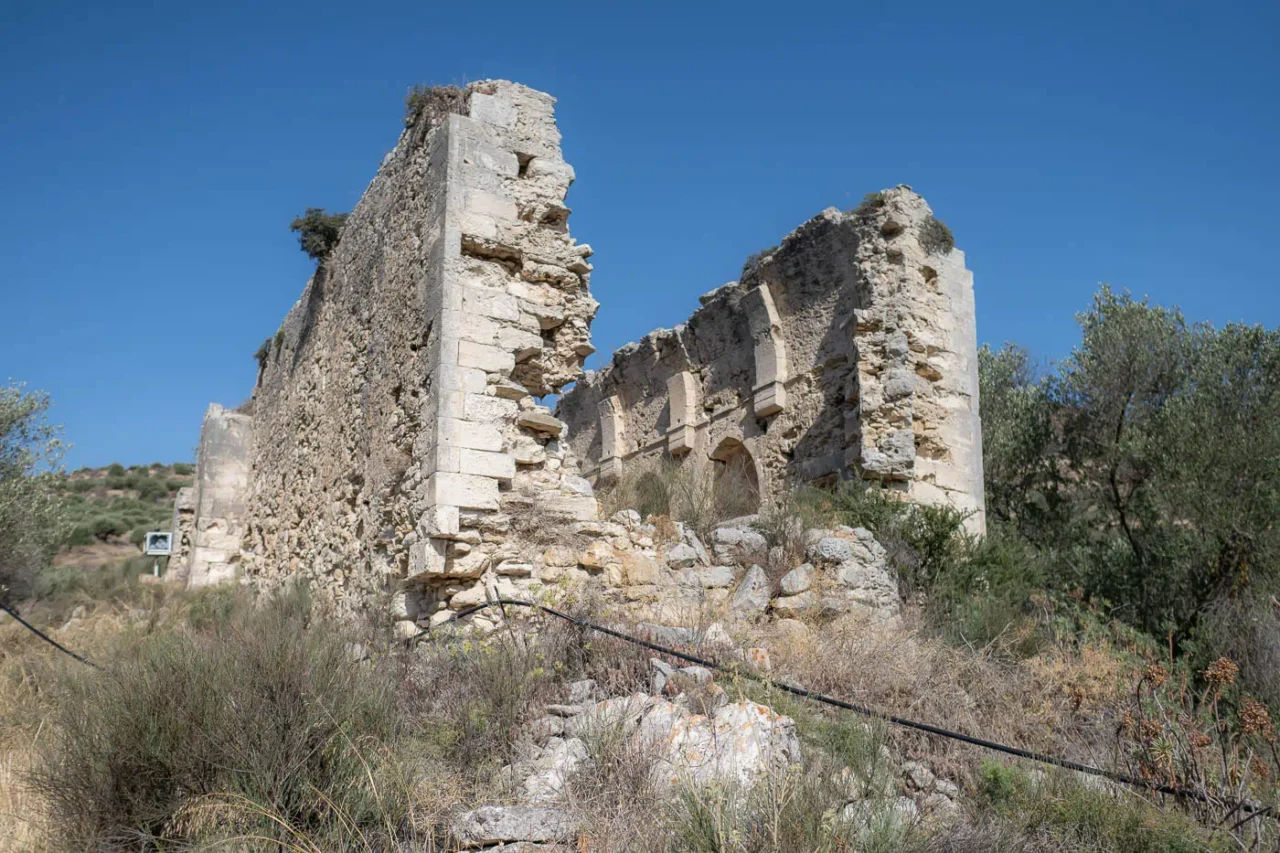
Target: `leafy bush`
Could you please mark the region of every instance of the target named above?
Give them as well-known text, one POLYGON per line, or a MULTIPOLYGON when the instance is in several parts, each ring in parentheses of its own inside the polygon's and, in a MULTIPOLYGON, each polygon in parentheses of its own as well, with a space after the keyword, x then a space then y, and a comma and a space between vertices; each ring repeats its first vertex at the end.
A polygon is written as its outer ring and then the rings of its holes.
POLYGON ((189 476, 195 473, 195 465, 188 463, 176 463, 172 466, 174 475, 183 476, 189 476))
POLYGON ((118 463, 111 463, 108 467, 108 475, 113 476, 120 477, 124 476, 126 472, 124 466, 117 462, 118 463))
POLYGON ((385 759, 382 748, 398 736, 394 681, 386 670, 358 665, 347 652, 348 634, 337 626, 310 617, 305 597, 296 593, 273 599, 260 608, 239 607, 232 619, 203 633, 176 631, 130 640, 110 664, 110 675, 81 667, 68 671, 56 687, 58 701, 34 780, 50 810, 52 830, 59 850, 134 850, 220 839, 292 841, 297 835, 330 840, 320 848, 338 849, 343 831, 376 836, 404 817, 406 782, 403 769, 385 759))
MULTIPOLYGON (((308 208, 303 215, 295 218, 290 225, 290 230, 297 233, 300 247, 310 257, 318 261, 323 261, 337 245, 341 236, 341 232, 349 214, 343 213, 329 214, 322 208, 308 208)), ((270 338, 267 341, 267 351, 260 359, 269 353, 270 338)))
POLYGON ((930 214, 924 221, 920 228, 920 242, 923 248, 930 254, 947 254, 955 247, 954 235, 946 224, 930 214))

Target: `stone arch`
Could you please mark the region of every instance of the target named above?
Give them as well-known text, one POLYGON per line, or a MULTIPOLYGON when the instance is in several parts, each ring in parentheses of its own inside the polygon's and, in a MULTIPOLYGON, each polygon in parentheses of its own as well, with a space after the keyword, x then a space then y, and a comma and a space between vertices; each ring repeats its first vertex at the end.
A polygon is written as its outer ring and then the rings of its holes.
POLYGON ((735 436, 724 436, 710 455, 717 513, 726 518, 752 514, 758 511, 760 506, 760 487, 756 461, 743 441, 735 436))

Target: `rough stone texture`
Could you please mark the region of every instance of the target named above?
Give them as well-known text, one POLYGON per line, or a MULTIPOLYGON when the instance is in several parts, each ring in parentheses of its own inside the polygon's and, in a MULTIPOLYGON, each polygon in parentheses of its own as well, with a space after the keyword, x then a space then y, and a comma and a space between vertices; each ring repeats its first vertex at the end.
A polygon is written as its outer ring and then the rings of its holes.
POLYGON ((985 529, 972 277, 959 250, 931 254, 921 242, 921 230, 932 213, 923 199, 905 186, 883 192, 884 204, 861 213, 826 210, 786 237, 780 247, 746 268, 743 277, 701 297, 702 307, 679 327, 658 330, 618 350, 603 371, 591 372, 559 401, 557 415, 568 424, 571 445, 591 477, 609 476, 665 452, 695 466, 744 462, 766 501, 793 484, 856 477, 880 482, 917 502, 950 504, 971 512, 970 529, 985 529))
POLYGON ((190 562, 195 539, 196 493, 195 487, 183 487, 177 492, 171 526, 173 534, 173 552, 168 563, 167 574, 171 580, 186 582, 189 578, 190 562))
POLYGON ((702 786, 713 783, 728 784, 749 788, 762 778, 801 761, 800 745, 793 719, 778 714, 768 707, 747 701, 726 705, 717 710, 712 718, 695 714, 676 704, 660 700, 650 707, 637 729, 636 736, 642 745, 659 748, 659 757, 652 770, 652 778, 660 790, 676 785, 702 786))
POLYGON ((597 507, 565 446, 554 440, 565 426, 534 401, 577 378, 590 347, 588 327, 598 305, 588 293, 590 247, 576 244, 568 233, 565 197, 575 172, 562 158, 551 96, 504 80, 468 85, 460 113, 424 118, 405 130, 344 226, 339 244, 320 266, 268 345, 253 396, 252 437, 239 487, 236 521, 216 542, 205 505, 206 484, 231 479, 221 458, 202 453, 192 583, 216 578, 243 545, 251 579, 274 583, 299 574, 338 612, 352 612, 384 590, 402 588, 418 598, 414 610, 422 621, 459 594, 481 600, 500 566, 515 591, 533 582, 520 553, 501 553, 497 518, 540 504, 563 519, 594 519, 597 507))
MULTIPOLYGON (((790 483, 856 476, 881 481, 911 500, 951 502, 977 512, 970 524, 980 530, 982 505, 971 281, 960 252, 931 256, 919 242, 929 208, 906 187, 889 190, 883 206, 861 216, 824 210, 731 284, 702 297, 703 307, 684 325, 620 350, 607 370, 579 381, 553 413, 535 401, 580 378, 596 303, 588 291, 591 249, 569 237, 565 197, 575 173, 562 157, 551 96, 504 80, 468 85, 454 112, 426 115, 404 131, 281 327, 265 344, 252 400, 238 412, 211 407, 202 432, 195 493, 179 497, 173 524, 180 546, 170 566, 193 586, 236 577, 268 586, 303 577, 322 604, 345 616, 390 597, 398 634, 416 637, 416 629, 493 631, 505 616, 496 610, 454 621, 456 611, 499 597, 533 597, 561 581, 596 584, 643 619, 674 624, 710 605, 754 616, 769 610, 771 589, 760 568, 750 568, 735 591, 739 571, 769 559, 769 545, 747 516, 716 529, 706 543, 681 525, 677 542, 631 510, 600 520, 592 482, 666 452, 686 464, 738 466, 768 499, 790 483)), ((897 608, 896 593, 871 542, 838 530, 836 552, 811 555, 820 576, 774 609, 839 614, 857 607, 897 608)))
POLYGON ((753 565, 744 576, 733 596, 732 605, 734 612, 741 616, 753 616, 762 613, 768 607, 770 599, 769 582, 762 568, 757 565, 753 565))
POLYGON ((464 813, 454 820, 451 829, 455 841, 464 849, 479 848, 506 842, 567 842, 573 840, 578 828, 577 820, 568 813, 556 808, 533 806, 486 806, 464 813))
MULTIPOLYGON (((197 456, 197 467, 189 563, 175 568, 192 588, 235 579, 242 557, 241 549, 248 519, 246 499, 254 434, 254 421, 248 414, 227 410, 217 404, 212 404, 207 411, 203 422, 197 456)), ((183 499, 181 495, 175 506, 175 516, 180 516, 183 499)))

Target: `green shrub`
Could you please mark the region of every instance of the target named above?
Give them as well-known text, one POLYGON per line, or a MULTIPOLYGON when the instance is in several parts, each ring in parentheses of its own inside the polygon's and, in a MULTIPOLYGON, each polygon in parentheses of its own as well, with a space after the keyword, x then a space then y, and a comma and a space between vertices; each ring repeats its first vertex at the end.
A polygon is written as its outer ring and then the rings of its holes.
POLYGON ((108 475, 117 477, 121 477, 125 475, 125 468, 119 462, 113 462, 108 467, 108 475))
POLYGON ((405 818, 407 781, 404 769, 384 758, 383 746, 396 740, 395 684, 387 671, 354 663, 347 650, 348 633, 329 622, 312 618, 304 596, 294 593, 256 608, 238 607, 232 619, 201 634, 176 630, 128 640, 103 674, 80 666, 66 672, 55 688, 57 701, 33 780, 49 809, 56 848, 65 850, 164 849, 217 840, 253 842, 275 839, 287 848, 300 836, 309 839, 312 849, 347 849, 361 836, 386 842, 405 818))
POLYGON ((863 217, 885 206, 887 201, 887 197, 885 193, 881 191, 867 193, 859 204, 849 212, 854 215, 859 217, 863 217))
POLYGON ((925 219, 920 228, 920 242, 923 248, 930 254, 948 254, 955 246, 954 236, 946 224, 932 215, 925 219))
POLYGON ((188 463, 175 463, 173 466, 173 474, 180 476, 189 476, 193 474, 195 469, 195 465, 188 463))
MULTIPOLYGON (((290 230, 297 233, 300 247, 310 258, 320 261, 327 257, 340 241, 342 228, 349 214, 343 213, 329 214, 322 208, 308 208, 304 214, 294 219, 290 225, 290 230)), ((271 338, 265 343, 266 351, 258 360, 263 360, 270 351, 271 338)))
POLYGON ((1126 791, 1109 792, 1097 784, 1090 785, 1066 773, 1054 773, 1034 779, 1022 770, 985 760, 980 768, 979 783, 984 802, 1004 821, 1018 827, 1022 835, 1044 839, 1053 845, 1052 849, 1111 851, 1118 853, 1209 853, 1236 849, 1224 835, 1210 835, 1185 814, 1172 810, 1162 810, 1126 791))

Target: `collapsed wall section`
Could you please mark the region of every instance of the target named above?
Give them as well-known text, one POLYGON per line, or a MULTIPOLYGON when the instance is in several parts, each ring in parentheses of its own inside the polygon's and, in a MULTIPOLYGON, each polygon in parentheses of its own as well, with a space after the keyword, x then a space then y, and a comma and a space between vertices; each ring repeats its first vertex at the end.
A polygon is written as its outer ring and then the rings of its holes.
POLYGON ((921 502, 950 504, 970 513, 970 528, 984 529, 972 277, 959 250, 934 244, 935 222, 925 201, 905 186, 875 195, 875 201, 847 214, 829 208, 787 236, 779 247, 749 262, 741 279, 702 296, 702 306, 680 327, 658 330, 617 351, 608 367, 588 375, 560 400, 557 413, 568 423, 572 446, 590 476, 598 480, 620 475, 627 468, 666 455, 694 465, 747 464, 764 502, 777 498, 794 484, 858 477, 879 482, 921 502))
POLYGON ((590 249, 569 237, 564 199, 575 174, 561 156, 551 96, 515 84, 488 80, 423 109, 387 158, 343 228, 341 239, 267 345, 253 401, 254 445, 247 495, 246 568, 253 579, 272 583, 301 577, 339 612, 352 612, 391 592, 405 619, 427 618, 461 593, 481 597, 503 559, 494 534, 510 522, 504 510, 523 501, 536 481, 540 500, 570 517, 594 518, 596 501, 578 487, 572 462, 555 440, 564 427, 533 399, 555 391, 580 373, 596 305, 588 291, 590 249))

